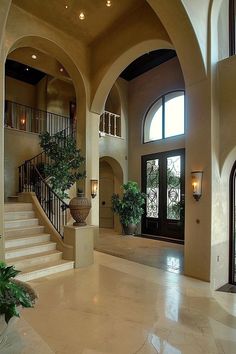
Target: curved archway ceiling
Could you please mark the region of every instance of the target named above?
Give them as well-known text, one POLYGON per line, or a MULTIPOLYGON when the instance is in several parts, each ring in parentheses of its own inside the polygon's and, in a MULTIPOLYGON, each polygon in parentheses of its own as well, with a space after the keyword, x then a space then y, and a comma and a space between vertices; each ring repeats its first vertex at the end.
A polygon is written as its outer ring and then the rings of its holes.
POLYGON ((173 50, 165 49, 161 49, 159 50, 153 51, 145 54, 133 61, 119 76, 128 81, 129 81, 150 70, 157 66, 158 66, 167 61, 177 56, 176 52, 173 50))
POLYGON ((46 74, 36 69, 29 66, 13 60, 7 59, 6 62, 5 66, 5 70, 6 76, 8 76, 18 80, 21 81, 34 85, 36 85, 46 74))

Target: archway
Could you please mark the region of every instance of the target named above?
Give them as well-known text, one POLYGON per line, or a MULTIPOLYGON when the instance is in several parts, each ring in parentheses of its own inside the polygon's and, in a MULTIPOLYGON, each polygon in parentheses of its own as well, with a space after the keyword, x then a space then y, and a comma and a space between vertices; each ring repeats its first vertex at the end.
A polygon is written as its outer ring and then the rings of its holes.
POLYGON ((76 118, 71 116, 71 103, 75 104, 76 100, 76 93, 72 78, 71 79, 65 67, 53 56, 44 51, 30 47, 21 46, 9 53, 5 66, 5 72, 6 76, 5 81, 5 136, 4 140, 5 148, 5 186, 4 190, 5 194, 5 200, 14 195, 19 191, 18 180, 18 167, 41 152, 39 141, 39 134, 47 131, 52 135, 63 131, 65 135, 69 135, 76 126, 75 121, 76 118))
POLYGON ((131 47, 116 59, 108 68, 104 74, 98 82, 93 82, 92 84, 91 107, 91 111, 96 112, 100 114, 102 111, 107 97, 112 87, 122 71, 131 63, 136 59, 142 55, 146 53, 154 50, 166 48, 167 49, 173 49, 172 44, 166 41, 158 39, 153 40, 147 40, 136 45, 131 47))
POLYGON ((123 183, 123 172, 121 167, 119 163, 113 158, 108 156, 103 156, 105 157, 100 158, 99 169, 99 188, 100 192, 99 197, 100 198, 99 205, 99 226, 102 228, 106 228, 115 229, 116 231, 120 231, 120 226, 118 218, 113 216, 114 215, 111 209, 111 197, 113 193, 119 193, 121 192, 120 188, 123 183))

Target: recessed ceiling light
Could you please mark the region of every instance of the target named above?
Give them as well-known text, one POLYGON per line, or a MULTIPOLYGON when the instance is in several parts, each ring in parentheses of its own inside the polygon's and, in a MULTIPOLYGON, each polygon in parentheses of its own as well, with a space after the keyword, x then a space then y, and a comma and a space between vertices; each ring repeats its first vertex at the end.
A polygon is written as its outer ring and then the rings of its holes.
POLYGON ((111 0, 107 0, 106 2, 106 6, 109 7, 112 5, 111 2, 111 0))
POLYGON ((33 58, 31 59, 35 59, 33 60, 37 59, 37 57, 34 53, 31 57, 33 58))
POLYGON ((79 15, 79 19, 82 20, 86 19, 85 18, 85 15, 84 11, 81 11, 79 15))
POLYGON ((28 71, 29 71, 29 68, 27 66, 25 70, 28 71))
POLYGON ((61 72, 65 71, 64 70, 62 67, 58 70, 61 72))
POLYGON ((65 5, 65 8, 68 9, 68 5, 65 5))

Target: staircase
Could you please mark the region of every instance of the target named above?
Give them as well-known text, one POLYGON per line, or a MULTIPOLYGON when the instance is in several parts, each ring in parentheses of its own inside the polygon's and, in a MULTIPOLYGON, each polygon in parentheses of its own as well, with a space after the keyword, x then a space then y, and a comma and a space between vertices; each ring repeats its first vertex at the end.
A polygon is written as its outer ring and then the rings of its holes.
POLYGON ((31 203, 17 203, 14 202, 5 204, 4 209, 5 244, 5 257, 7 265, 14 265, 16 269, 21 270, 21 273, 16 277, 21 280, 27 281, 67 270, 74 268, 74 261, 67 261, 62 259, 62 253, 56 249, 56 243, 50 241, 50 234, 45 233, 44 226, 39 225, 39 221, 36 217, 31 203))

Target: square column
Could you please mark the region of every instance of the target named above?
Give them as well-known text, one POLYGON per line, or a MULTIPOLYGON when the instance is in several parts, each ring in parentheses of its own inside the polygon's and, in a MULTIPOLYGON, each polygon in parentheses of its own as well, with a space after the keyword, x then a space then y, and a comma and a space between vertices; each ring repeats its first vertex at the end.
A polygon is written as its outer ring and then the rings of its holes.
POLYGON ((65 243, 74 247, 74 254, 75 268, 86 267, 94 263, 94 256, 93 252, 94 246, 94 236, 98 228, 90 225, 84 226, 64 226, 64 241, 65 243))

